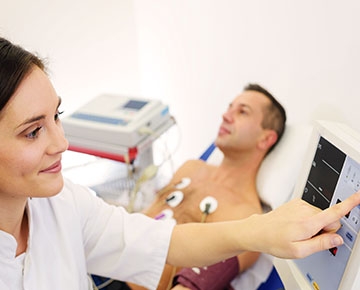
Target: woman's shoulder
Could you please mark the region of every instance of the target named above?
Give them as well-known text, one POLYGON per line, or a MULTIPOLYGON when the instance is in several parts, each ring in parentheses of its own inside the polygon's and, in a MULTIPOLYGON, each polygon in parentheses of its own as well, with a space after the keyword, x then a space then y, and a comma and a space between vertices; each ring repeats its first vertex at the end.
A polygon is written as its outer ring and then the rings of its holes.
POLYGON ((60 194, 67 195, 82 194, 86 194, 86 195, 90 194, 95 196, 96 194, 93 190, 86 186, 75 183, 72 181, 66 178, 64 178, 64 185, 60 194))
POLYGON ((97 200, 95 192, 88 187, 78 184, 77 184, 66 178, 64 178, 64 184, 62 190, 56 195, 50 198, 49 199, 50 203, 61 206, 62 205, 67 205, 67 207, 82 207, 92 203, 94 199, 97 200))

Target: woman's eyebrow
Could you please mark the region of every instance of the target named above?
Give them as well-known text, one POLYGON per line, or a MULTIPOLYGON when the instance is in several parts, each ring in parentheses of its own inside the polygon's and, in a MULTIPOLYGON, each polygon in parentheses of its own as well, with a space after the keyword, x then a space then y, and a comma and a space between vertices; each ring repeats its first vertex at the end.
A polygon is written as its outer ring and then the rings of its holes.
MULTIPOLYGON (((19 125, 16 127, 18 128, 24 125, 39 121, 40 120, 45 119, 46 116, 44 115, 38 115, 40 116, 36 116, 29 118, 25 120, 19 125)), ((60 108, 59 107, 61 104, 61 97, 58 97, 58 104, 56 108, 60 108)))
POLYGON ((45 115, 40 115, 38 116, 32 117, 25 120, 19 125, 15 128, 18 128, 24 125, 39 121, 40 120, 45 119, 45 115))

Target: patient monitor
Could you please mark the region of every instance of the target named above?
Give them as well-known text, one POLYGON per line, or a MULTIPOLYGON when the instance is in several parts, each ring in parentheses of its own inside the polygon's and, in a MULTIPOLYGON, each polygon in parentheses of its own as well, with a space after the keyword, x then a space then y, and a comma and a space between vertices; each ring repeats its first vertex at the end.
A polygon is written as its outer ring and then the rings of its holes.
POLYGON ((62 121, 65 133, 70 143, 70 150, 86 153, 120 161, 125 161, 125 155, 132 162, 140 151, 145 151, 151 144, 155 136, 157 137, 175 123, 170 115, 168 107, 158 100, 153 100, 136 98, 132 98, 116 95, 100 95, 89 102, 78 110, 62 121))
MULTIPOLYGON (((319 121, 316 125, 310 140, 310 145, 297 183, 295 187, 294 195, 299 197, 316 206, 323 209, 340 202, 360 189, 360 134, 343 124, 332 122, 319 121)), ((275 264, 286 289, 318 289, 323 290, 342 289, 351 290, 360 289, 360 270, 359 266, 360 254, 360 246, 358 236, 360 228, 360 206, 358 206, 341 219, 342 228, 337 232, 342 236, 344 242, 343 246, 320 252, 303 259, 287 261, 276 259, 275 264)))

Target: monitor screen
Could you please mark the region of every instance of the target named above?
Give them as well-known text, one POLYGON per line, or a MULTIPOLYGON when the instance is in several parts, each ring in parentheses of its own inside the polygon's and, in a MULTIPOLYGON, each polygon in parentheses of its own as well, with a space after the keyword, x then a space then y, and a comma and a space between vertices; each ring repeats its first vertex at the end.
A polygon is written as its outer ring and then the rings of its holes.
POLYGON ((121 109, 129 109, 133 110, 138 111, 144 107, 144 106, 149 103, 146 101, 133 100, 129 100, 127 103, 122 106, 121 105, 121 109))
MULTIPOLYGON (((311 139, 307 157, 294 193, 314 206, 324 209, 345 199, 353 193, 360 190, 360 136, 357 132, 342 124, 331 122, 320 122, 316 125, 311 139)), ((344 244, 339 247, 317 253, 304 259, 294 260, 296 265, 311 288, 331 290, 344 289, 354 289, 358 279, 359 257, 358 235, 360 228, 360 206, 358 206, 341 219, 342 227, 338 232, 344 240, 344 244)))

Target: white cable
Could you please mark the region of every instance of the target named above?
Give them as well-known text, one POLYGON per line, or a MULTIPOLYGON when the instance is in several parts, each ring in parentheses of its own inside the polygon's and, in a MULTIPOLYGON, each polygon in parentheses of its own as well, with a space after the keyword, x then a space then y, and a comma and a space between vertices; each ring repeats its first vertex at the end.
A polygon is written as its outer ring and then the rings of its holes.
POLYGON ((108 280, 97 286, 98 287, 94 290, 100 290, 109 285, 113 282, 114 282, 114 280, 109 278, 108 280))
POLYGON ((133 188, 130 193, 129 202, 127 209, 130 213, 134 211, 134 206, 137 194, 139 190, 141 185, 145 182, 153 178, 154 178, 157 173, 159 167, 155 165, 151 164, 143 170, 143 172, 139 178, 137 180, 134 187, 133 188))
MULTIPOLYGON (((136 199, 138 191, 140 190, 140 186, 145 182, 155 177, 159 169, 165 162, 170 161, 171 165, 172 171, 174 171, 174 165, 172 159, 172 154, 176 151, 179 146, 180 141, 178 141, 176 145, 175 149, 173 153, 169 153, 168 147, 166 142, 161 142, 164 146, 164 151, 165 151, 163 160, 161 161, 159 165, 152 164, 145 168, 142 173, 140 177, 136 180, 135 184, 129 195, 129 202, 127 208, 128 212, 133 212, 136 199)), ((164 133, 158 133, 146 126, 139 128, 138 132, 141 134, 147 134, 154 140, 159 137, 163 137, 164 133)), ((174 123, 176 126, 177 124, 174 118, 174 123)), ((177 126, 178 131, 180 133, 179 126, 177 126)), ((125 161, 129 161, 126 158, 125 161)), ((158 139, 163 140, 163 138, 158 139)), ((127 162, 129 166, 129 162, 127 162)), ((133 173, 128 172, 131 174, 133 173)))

